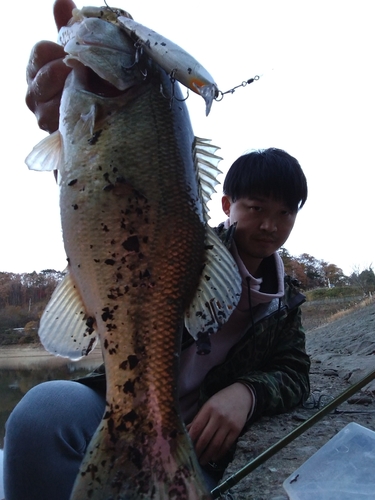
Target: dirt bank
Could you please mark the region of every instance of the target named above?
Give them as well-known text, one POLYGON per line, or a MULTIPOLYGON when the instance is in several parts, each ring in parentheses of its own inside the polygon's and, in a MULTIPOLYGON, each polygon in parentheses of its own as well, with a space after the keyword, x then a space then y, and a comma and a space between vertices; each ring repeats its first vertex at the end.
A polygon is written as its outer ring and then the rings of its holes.
MULTIPOLYGON (((338 315, 336 320, 320 327, 307 332, 307 349, 312 359, 311 374, 311 391, 318 395, 336 396, 375 368, 375 300, 365 306, 359 307, 342 315, 338 315)), ((374 380, 347 402, 343 403, 335 413, 331 413, 243 479, 230 490, 235 500, 287 500, 288 497, 282 485, 283 481, 338 432, 350 422, 355 422, 375 431, 375 383, 374 380), (359 402, 355 402, 359 395, 361 398, 359 402)), ((288 413, 274 417, 261 419, 240 439, 237 452, 233 462, 228 467, 224 479, 235 473, 260 454, 270 447, 312 415, 314 411, 299 407, 288 413)))

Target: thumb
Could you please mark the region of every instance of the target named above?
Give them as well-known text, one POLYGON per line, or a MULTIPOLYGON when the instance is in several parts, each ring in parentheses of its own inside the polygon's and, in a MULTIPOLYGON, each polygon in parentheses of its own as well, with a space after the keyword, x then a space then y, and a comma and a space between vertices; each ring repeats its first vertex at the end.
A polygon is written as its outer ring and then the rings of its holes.
POLYGON ((66 26, 68 22, 72 16, 72 10, 76 7, 75 3, 71 0, 55 0, 53 9, 55 21, 58 31, 62 26, 66 26))

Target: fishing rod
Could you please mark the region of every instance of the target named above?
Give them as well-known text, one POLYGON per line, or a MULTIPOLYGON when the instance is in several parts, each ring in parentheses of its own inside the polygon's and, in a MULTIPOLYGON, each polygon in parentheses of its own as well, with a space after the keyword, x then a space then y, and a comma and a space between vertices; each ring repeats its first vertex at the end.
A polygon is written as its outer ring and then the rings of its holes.
POLYGON ((307 430, 342 403, 375 378, 375 369, 356 383, 351 386, 317 412, 311 417, 289 433, 283 438, 263 452, 250 462, 211 491, 213 499, 219 498, 224 493, 239 482, 243 478, 250 473, 307 430))

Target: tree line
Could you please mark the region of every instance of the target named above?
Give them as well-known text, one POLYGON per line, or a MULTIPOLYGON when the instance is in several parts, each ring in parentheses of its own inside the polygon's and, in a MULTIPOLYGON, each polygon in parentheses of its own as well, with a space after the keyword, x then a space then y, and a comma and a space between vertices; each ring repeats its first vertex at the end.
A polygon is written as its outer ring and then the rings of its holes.
MULTIPOLYGON (((65 273, 51 269, 47 269, 40 272, 24 273, 20 274, 5 272, 0 272, 0 334, 19 328, 32 331, 37 330, 40 317, 58 283, 62 280, 65 273)), ((302 290, 307 291, 320 288, 345 287, 354 287, 364 295, 375 292, 375 275, 371 266, 364 270, 354 270, 350 276, 346 276, 338 266, 315 258, 307 253, 302 254, 297 257, 290 255, 287 249, 283 248, 279 251, 285 266, 285 272, 300 282, 302 290)))
MULTIPOLYGON (((29 335, 30 339, 35 336, 40 317, 54 290, 63 277, 64 273, 50 269, 46 269, 37 274, 37 272, 17 274, 18 273, 0 272, 0 335, 8 332, 12 332, 16 329, 24 329, 29 335)), ((24 338, 25 332, 20 333, 15 336, 24 338)))
POLYGON ((326 288, 348 286, 352 286, 359 289, 366 295, 375 291, 375 274, 371 265, 366 270, 354 269, 350 276, 346 276, 341 269, 336 265, 316 258, 306 253, 304 253, 297 257, 290 255, 287 249, 283 248, 279 251, 284 264, 286 274, 287 274, 298 280, 301 284, 302 289, 306 291, 318 288, 326 288))

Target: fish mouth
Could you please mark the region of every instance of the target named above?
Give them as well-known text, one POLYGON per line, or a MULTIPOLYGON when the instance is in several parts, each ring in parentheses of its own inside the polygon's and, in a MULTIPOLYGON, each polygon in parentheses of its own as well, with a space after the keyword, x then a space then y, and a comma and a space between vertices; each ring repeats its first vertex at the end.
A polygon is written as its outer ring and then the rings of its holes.
POLYGON ((70 60, 68 65, 74 69, 76 86, 84 91, 96 95, 102 98, 113 98, 121 96, 128 92, 133 86, 131 83, 127 88, 123 89, 118 88, 107 80, 101 77, 92 69, 76 60, 70 60))
POLYGON ((112 84, 95 73, 92 69, 85 67, 85 81, 84 90, 93 94, 106 98, 111 98, 120 96, 126 93, 129 89, 120 90, 116 86, 112 84))

